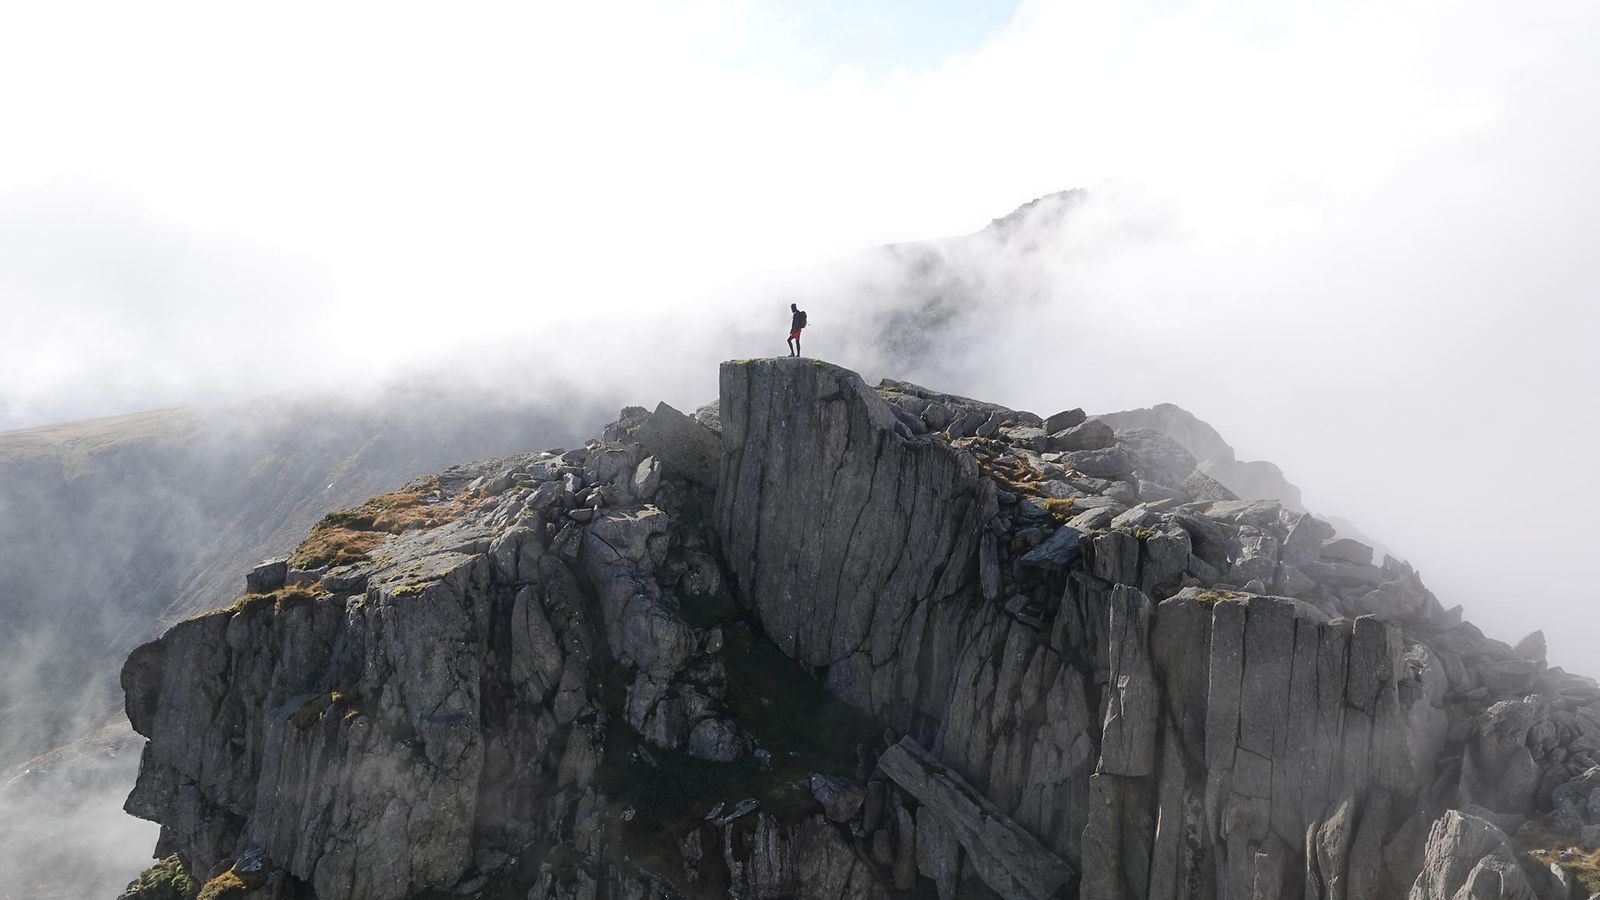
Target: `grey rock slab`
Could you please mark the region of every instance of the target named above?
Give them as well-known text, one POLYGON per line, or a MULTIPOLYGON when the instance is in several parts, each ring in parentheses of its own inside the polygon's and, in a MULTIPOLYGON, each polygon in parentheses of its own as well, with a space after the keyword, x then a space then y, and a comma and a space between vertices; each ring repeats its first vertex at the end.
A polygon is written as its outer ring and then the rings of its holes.
POLYGON ((1159 521, 1160 517, 1158 513, 1141 503, 1112 518, 1111 527, 1120 529, 1131 528, 1136 529, 1154 521, 1159 521))
POLYGON ((1433 824, 1428 837, 1422 869, 1412 886, 1407 900, 1536 900, 1532 887, 1519 867, 1507 836, 1488 821, 1450 809, 1433 824))
POLYGON ((1282 508, 1280 502, 1273 500, 1227 500, 1213 503, 1205 510, 1205 516, 1234 525, 1251 525, 1260 528, 1268 527, 1277 523, 1282 508))
POLYGON ((697 723, 690 732, 686 749, 690 755, 702 759, 719 762, 732 762, 743 754, 743 743, 737 727, 729 718, 708 718, 697 723))
POLYGON ((939 900, 954 900, 961 873, 961 848, 954 829, 929 806, 919 806, 916 811, 916 855, 918 872, 933 881, 939 900))
POLYGON ((1131 474, 1134 470, 1134 459, 1128 452, 1119 448, 1082 450, 1069 453, 1064 460, 1079 473, 1093 477, 1111 477, 1131 474))
POLYGON ((1513 646, 1512 652, 1519 657, 1542 662, 1546 657, 1547 643, 1543 630, 1535 630, 1524 637, 1513 646))
MULTIPOLYGON (((950 599, 960 609, 977 593, 980 539, 998 509, 993 481, 982 476, 974 457, 938 439, 899 436, 888 404, 853 372, 818 361, 774 359, 723 364, 721 371, 724 463, 714 519, 726 566, 779 649, 806 665, 829 666, 830 685, 844 701, 881 711, 906 688, 896 683, 896 661, 921 610, 950 599)), ((948 663, 932 668, 935 679, 948 670, 948 663)))
POLYGON ((911 811, 902 806, 896 809, 896 846, 894 862, 892 868, 893 884, 898 891, 908 891, 915 886, 917 874, 917 858, 916 843, 917 835, 915 819, 911 811))
POLYGON ((713 815, 708 815, 707 820, 717 827, 725 826, 738 819, 757 811, 760 807, 759 801, 754 798, 748 798, 737 802, 730 810, 721 813, 722 805, 713 810, 713 815))
POLYGON ((1123 480, 1114 482, 1103 493, 1104 497, 1126 505, 1131 505, 1137 503, 1139 496, 1139 489, 1137 480, 1123 480))
POLYGON ((1089 508, 1081 512, 1076 513, 1066 526, 1081 532, 1101 530, 1109 528, 1118 514, 1117 508, 1109 506, 1102 506, 1089 508))
POLYGON ((824 813, 830 821, 842 823, 854 819, 861 810, 866 794, 864 787, 849 779, 814 772, 809 778, 809 788, 814 799, 823 807, 824 813))
POLYGON ((1317 588, 1317 583, 1295 566, 1287 562, 1281 562, 1277 568, 1274 579, 1270 585, 1272 590, 1281 595, 1293 597, 1298 597, 1308 594, 1317 588))
POLYGON ((1284 561, 1296 566, 1302 566, 1320 558, 1323 544, 1334 536, 1334 527, 1306 513, 1291 514, 1282 554, 1284 561))
POLYGON ((1000 430, 1003 438, 1015 446, 1036 451, 1042 451, 1047 449, 1047 435, 1042 428, 1030 426, 1018 426, 1016 427, 1005 427, 1000 430))
POLYGON ((1340 588, 1355 588, 1372 589, 1386 583, 1387 577, 1379 567, 1338 560, 1317 560, 1305 564, 1302 568, 1303 573, 1318 583, 1340 588))
POLYGON ((714 487, 717 483, 722 446, 717 433, 695 419, 662 402, 652 414, 633 430, 633 438, 661 461, 668 471, 705 486, 714 487))
POLYGON ((958 415, 945 430, 947 435, 952 438, 971 437, 977 435, 979 430, 990 421, 991 414, 982 410, 968 410, 958 415))
POLYGON ((999 563, 995 536, 991 533, 986 532, 981 539, 979 555, 979 577, 980 591, 985 600, 993 603, 999 599, 1002 588, 1002 575, 999 563))
POLYGON ((1048 571, 1065 571, 1080 554, 1081 532, 1069 526, 1062 526, 1049 538, 1022 556, 1020 560, 1022 565, 1048 571))
POLYGON ((1320 556, 1326 559, 1342 561, 1362 565, 1370 565, 1373 561, 1373 548, 1365 544, 1350 538, 1336 538, 1324 542, 1320 549, 1320 556))
POLYGON ((1196 469, 1196 459, 1180 443, 1158 430, 1145 428, 1125 428, 1117 431, 1117 444, 1133 455, 1136 462, 1136 470, 1143 478, 1166 484, 1180 483, 1196 469))
POLYGON ((919 399, 928 403, 930 408, 937 405, 964 410, 982 411, 986 416, 996 414, 1017 424, 1039 426, 1044 422, 1032 412, 1013 410, 1000 405, 938 391, 907 382, 886 378, 879 381, 878 393, 895 393, 919 399))
POLYGON ((1177 489, 1147 478, 1140 478, 1139 483, 1139 496, 1146 501, 1161 501, 1184 502, 1188 500, 1188 495, 1177 489))
POLYGON ((1234 501, 1239 499, 1235 493, 1211 477, 1197 470, 1191 473, 1180 483, 1176 487, 1195 501, 1213 502, 1218 501, 1234 501))
POLYGON ((952 771, 937 763, 909 736, 890 747, 879 759, 879 768, 899 785, 953 828, 962 847, 970 854, 975 870, 988 886, 1003 896, 1048 900, 1074 876, 1072 867, 999 810, 985 796, 952 771))
POLYGON ((1054 434, 1082 424, 1086 421, 1087 417, 1084 411, 1080 407, 1055 413, 1044 420, 1043 430, 1049 434, 1054 434))
POLYGON ((263 562, 252 569, 246 576, 246 593, 263 593, 272 591, 284 586, 289 572, 287 557, 263 562))
POLYGON ((1116 434, 1110 426, 1095 418, 1050 434, 1045 440, 1043 449, 1054 452, 1071 452, 1107 449, 1116 445, 1116 434))
POLYGON ((629 485, 631 495, 635 499, 641 501, 648 501, 654 498, 660 484, 662 465, 654 456, 646 458, 639 463, 634 472, 629 485))
POLYGON ((1154 679, 1149 649, 1149 636, 1152 613, 1151 601, 1135 588, 1119 585, 1112 591, 1108 634, 1110 665, 1105 715, 1102 730, 1102 745, 1098 771, 1121 776, 1145 776, 1153 772, 1156 729, 1161 700, 1160 691, 1154 679))
POLYGON ((720 435, 721 425, 719 402, 714 400, 696 409, 694 419, 715 433, 720 435))

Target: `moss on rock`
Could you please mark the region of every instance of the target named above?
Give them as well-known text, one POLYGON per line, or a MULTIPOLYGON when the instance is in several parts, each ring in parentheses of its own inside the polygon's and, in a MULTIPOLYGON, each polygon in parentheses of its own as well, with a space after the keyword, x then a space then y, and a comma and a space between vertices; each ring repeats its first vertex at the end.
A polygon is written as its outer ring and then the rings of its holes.
POLYGON ((178 856, 174 854, 158 861, 140 874, 138 878, 129 884, 124 896, 145 900, 194 900, 198 891, 198 885, 185 869, 178 856))

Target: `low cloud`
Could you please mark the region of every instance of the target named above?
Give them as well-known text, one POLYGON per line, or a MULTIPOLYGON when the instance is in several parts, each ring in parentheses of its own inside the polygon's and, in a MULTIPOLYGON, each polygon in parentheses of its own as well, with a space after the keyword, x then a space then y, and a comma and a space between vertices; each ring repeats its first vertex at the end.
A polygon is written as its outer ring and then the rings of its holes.
POLYGON ((610 5, 606 14, 488 5, 442 17, 405 4, 281 5, 255 12, 206 4, 79 9, 55 4, 12 13, 0 41, 0 114, 23 139, 0 146, 0 428, 167 406, 313 393, 356 402, 438 385, 480 396, 697 404, 715 396, 717 360, 780 353, 791 301, 811 311, 807 354, 1041 412, 1178 403, 1215 425, 1243 456, 1280 463, 1313 510, 1345 517, 1417 566, 1441 599, 1507 642, 1543 626, 1554 664, 1595 673, 1600 612, 1572 595, 1599 540, 1600 478, 1580 455, 1599 436, 1588 358, 1600 324, 1590 236, 1600 231, 1600 110, 1590 97, 1600 78, 1600 6, 1570 1, 1511 11, 1495 3, 1098 4, 1024 2, 1006 23, 928 63, 818 66, 814 43, 827 34, 742 2, 610 5), (1074 186, 1088 191, 1066 216, 1036 207, 1021 234, 958 241, 1024 201, 1074 186))

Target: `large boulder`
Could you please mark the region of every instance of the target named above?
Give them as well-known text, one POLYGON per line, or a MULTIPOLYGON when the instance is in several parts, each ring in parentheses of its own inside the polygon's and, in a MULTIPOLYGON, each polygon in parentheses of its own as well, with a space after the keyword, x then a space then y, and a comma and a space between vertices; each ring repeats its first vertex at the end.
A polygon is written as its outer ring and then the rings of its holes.
POLYGON ((1084 423, 1087 417, 1083 409, 1079 408, 1069 409, 1052 415, 1045 419, 1043 430, 1049 434, 1054 434, 1074 427, 1084 423))
POLYGON ((1535 696, 1495 703, 1479 716, 1477 726, 1468 739, 1461 769, 1459 795, 1460 803, 1473 803, 1495 812, 1525 814, 1532 810, 1542 774, 1527 745, 1529 733, 1541 716, 1541 705, 1535 696))
POLYGON ((662 401, 651 415, 634 428, 631 436, 663 463, 667 471, 706 486, 716 486, 721 449, 717 433, 697 419, 684 414, 662 401))
POLYGON ((1065 460, 1071 468, 1084 475, 1095 477, 1113 477, 1131 474, 1135 468, 1135 461, 1132 455, 1120 448, 1114 447, 1105 449, 1075 451, 1066 455, 1065 460))
POLYGON ((1505 834, 1488 821, 1450 809, 1431 828, 1427 842, 1422 871, 1418 874, 1407 900, 1539 900, 1520 866, 1505 834))
POLYGON ((1045 450, 1065 452, 1087 450, 1098 450, 1113 446, 1116 442, 1116 435, 1112 428, 1096 418, 1049 434, 1045 442, 1045 450))
POLYGON ((1038 840, 998 810, 987 798, 955 773, 935 762, 912 738, 904 738, 884 752, 878 766, 904 790, 934 812, 955 835, 985 882, 1002 896, 1048 900, 1075 875, 1071 866, 1042 845, 1038 840))

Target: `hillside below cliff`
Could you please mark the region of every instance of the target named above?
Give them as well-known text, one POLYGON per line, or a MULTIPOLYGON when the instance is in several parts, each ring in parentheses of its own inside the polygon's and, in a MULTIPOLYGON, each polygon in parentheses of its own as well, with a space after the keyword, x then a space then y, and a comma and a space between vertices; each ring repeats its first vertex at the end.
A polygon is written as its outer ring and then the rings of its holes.
POLYGON ((586 444, 458 466, 323 518, 291 553, 251 570, 244 591, 133 651, 121 673, 129 721, 147 740, 128 811, 161 824, 156 865, 125 896, 305 898, 957 898, 1574 898, 1600 890, 1600 685, 1546 664, 1538 632, 1512 646, 1487 637, 1432 595, 1411 568, 1283 500, 1239 499, 1170 413, 1097 419, 1073 409, 1042 416, 888 380, 873 389, 850 371, 813 360, 781 359, 723 363, 718 401, 692 414, 634 407, 586 444))

